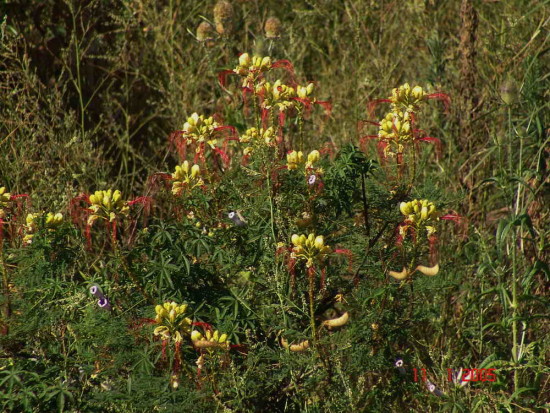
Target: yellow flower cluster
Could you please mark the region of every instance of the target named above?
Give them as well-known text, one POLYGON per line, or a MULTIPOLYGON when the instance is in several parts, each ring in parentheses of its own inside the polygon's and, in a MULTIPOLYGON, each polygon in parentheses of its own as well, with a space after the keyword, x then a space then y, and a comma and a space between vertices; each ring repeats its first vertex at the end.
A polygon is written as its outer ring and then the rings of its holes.
POLYGON ((408 226, 413 225, 418 229, 421 227, 425 227, 429 236, 436 232, 435 228, 431 223, 438 220, 438 213, 434 203, 427 200, 418 200, 414 200, 409 202, 402 202, 400 205, 400 211, 406 218, 405 222, 410 225, 402 226, 401 229, 402 234, 407 231, 408 226))
POLYGON ((272 66, 272 62, 270 56, 263 57, 259 56, 255 56, 251 57, 248 53, 244 53, 239 56, 239 62, 237 67, 232 71, 235 73, 245 78, 243 81, 243 87, 247 87, 251 83, 255 82, 257 76, 270 70, 272 66))
POLYGON ((291 256, 293 258, 306 260, 306 266, 309 268, 313 266, 315 260, 322 260, 329 254, 332 252, 330 246, 324 244, 324 236, 316 236, 312 233, 307 236, 303 234, 301 235, 293 234, 291 238, 292 245, 294 245, 291 256))
POLYGON ((182 137, 198 143, 207 142, 212 147, 214 147, 217 141, 213 137, 215 131, 220 125, 211 117, 205 118, 204 115, 198 115, 197 113, 193 113, 187 120, 184 125, 183 128, 184 133, 182 137))
POLYGON ((6 208, 9 204, 11 197, 11 193, 7 192, 5 187, 0 187, 0 219, 4 217, 5 215, 3 208, 6 208))
MULTIPOLYGON (((39 213, 29 213, 26 218, 26 227, 25 227, 27 234, 24 236, 23 241, 26 244, 30 244, 37 229, 37 220, 43 215, 39 213)), ((60 212, 55 214, 48 212, 45 219, 45 228, 52 231, 61 225, 63 221, 63 216, 60 212)))
POLYGON ((246 132, 238 139, 242 143, 248 143, 252 145, 245 148, 243 154, 248 155, 252 153, 256 147, 264 145, 270 146, 274 146, 276 144, 275 137, 275 131, 272 126, 266 129, 261 128, 259 129, 253 127, 246 130, 246 132))
POLYGON ((195 330, 191 332, 191 340, 196 348, 222 348, 226 349, 229 347, 229 343, 227 334, 220 334, 217 330, 213 332, 207 330, 204 336, 199 331, 195 330))
MULTIPOLYGON (((304 163, 304 157, 303 152, 299 151, 295 151, 293 150, 287 154, 287 167, 289 170, 293 170, 297 169, 300 164, 304 163)), ((315 163, 320 160, 320 152, 316 150, 312 150, 308 155, 307 160, 305 163, 305 169, 308 170, 314 168, 315 163)), ((322 169, 318 169, 317 172, 322 173, 322 169)))
POLYGON ((284 111, 292 107, 296 107, 296 101, 292 100, 292 98, 296 97, 296 91, 293 87, 283 84, 281 80, 277 80, 273 83, 267 82, 257 85, 255 90, 258 95, 262 97, 262 108, 269 110, 276 106, 280 111, 284 111))
POLYGON ((403 112, 399 110, 395 110, 388 113, 380 122, 380 126, 378 135, 379 139, 388 143, 389 145, 385 147, 384 151, 386 155, 392 155, 396 153, 402 153, 404 149, 403 145, 413 141, 413 136, 410 113, 407 111, 403 112))
POLYGON ((296 88, 296 92, 298 97, 302 99, 306 99, 310 97, 314 89, 314 83, 310 83, 306 86, 302 86, 298 85, 296 88))
POLYGON ((128 203, 122 199, 122 193, 118 190, 113 191, 110 189, 106 191, 94 191, 96 192, 89 197, 91 205, 90 208, 94 213, 89 217, 88 222, 90 225, 99 218, 112 222, 118 217, 127 215, 129 211, 128 203))
POLYGON ((401 86, 392 90, 392 95, 390 98, 392 105, 393 109, 400 110, 398 109, 403 109, 409 112, 411 112, 417 109, 419 104, 422 102, 426 95, 422 87, 418 86, 412 87, 407 83, 406 83, 401 86))
POLYGON ((204 185, 203 181, 200 177, 200 167, 196 164, 191 167, 188 161, 184 161, 182 165, 176 166, 175 171, 172 175, 173 181, 172 187, 172 191, 173 195, 179 196, 185 188, 191 190, 191 189, 204 185))
POLYGON ((187 309, 187 304, 178 305, 176 302, 167 302, 161 305, 157 305, 155 309, 156 313, 155 322, 160 325, 154 329, 153 334, 156 336, 161 336, 163 340, 173 339, 177 343, 183 341, 183 335, 189 336, 192 322, 191 319, 185 316, 187 309))

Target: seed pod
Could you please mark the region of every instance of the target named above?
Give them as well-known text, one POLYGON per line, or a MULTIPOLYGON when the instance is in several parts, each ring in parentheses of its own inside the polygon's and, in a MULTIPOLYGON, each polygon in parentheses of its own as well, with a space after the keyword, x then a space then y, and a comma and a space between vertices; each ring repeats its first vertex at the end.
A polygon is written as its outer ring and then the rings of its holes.
POLYGON ((228 347, 227 343, 220 343, 212 341, 204 340, 197 340, 199 341, 194 341, 193 344, 196 348, 226 348, 228 347))
POLYGON ((439 264, 436 264, 436 265, 432 267, 428 267, 420 265, 419 264, 416 268, 416 270, 422 273, 427 276, 434 276, 438 274, 439 270, 439 264))
POLYGON ((309 341, 305 340, 298 344, 289 345, 287 340, 283 338, 281 338, 281 345, 286 349, 288 349, 293 352, 301 352, 307 350, 309 347, 309 341))
POLYGON ((330 328, 343 326, 344 325, 348 323, 349 319, 349 314, 350 313, 346 312, 344 314, 337 318, 336 318, 329 320, 325 320, 322 324, 330 328))
POLYGON ((274 17, 271 17, 266 20, 264 27, 265 33, 266 38, 271 39, 275 39, 280 38, 282 31, 282 26, 281 22, 278 18, 274 17))
POLYGON ((398 280, 402 280, 406 278, 409 274, 409 272, 407 268, 403 267, 402 271, 400 272, 392 271, 388 271, 389 275, 398 280))
POLYGON ((196 33, 197 40, 200 42, 205 42, 214 40, 216 35, 214 29, 211 24, 205 21, 202 21, 197 28, 196 33))
POLYGON ((216 3, 214 10, 214 20, 216 27, 216 31, 221 35, 227 36, 231 34, 233 30, 233 23, 234 13, 232 5, 227 1, 221 0, 216 3))

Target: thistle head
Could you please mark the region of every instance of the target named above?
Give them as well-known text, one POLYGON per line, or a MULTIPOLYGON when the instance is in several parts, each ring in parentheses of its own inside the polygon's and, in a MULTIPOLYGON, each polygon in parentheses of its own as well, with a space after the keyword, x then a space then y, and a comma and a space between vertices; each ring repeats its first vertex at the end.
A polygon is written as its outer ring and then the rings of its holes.
POLYGON ((214 20, 217 32, 221 35, 227 36, 232 34, 234 26, 234 11, 230 1, 221 0, 216 3, 214 10, 214 20))
POLYGON ((211 24, 205 21, 202 21, 197 28, 196 33, 196 37, 199 42, 206 42, 214 40, 216 36, 216 32, 211 24))
POLYGON ((282 31, 282 26, 281 22, 278 18, 274 17, 269 17, 266 21, 264 27, 265 34, 266 38, 271 39, 275 39, 280 38, 282 31))

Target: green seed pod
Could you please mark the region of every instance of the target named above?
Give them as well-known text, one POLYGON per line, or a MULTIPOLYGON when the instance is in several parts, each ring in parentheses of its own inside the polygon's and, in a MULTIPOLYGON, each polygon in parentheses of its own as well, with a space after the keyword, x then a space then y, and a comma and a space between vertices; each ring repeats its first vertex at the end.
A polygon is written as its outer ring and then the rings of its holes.
POLYGON ((282 31, 282 26, 281 22, 278 18, 274 17, 271 17, 266 20, 264 27, 265 33, 266 38, 271 39, 275 39, 280 38, 282 31))
POLYGON ((500 95, 505 104, 511 105, 517 102, 519 95, 517 83, 515 81, 512 77, 508 76, 501 86, 500 91, 500 95))
POLYGON ((204 42, 211 41, 215 39, 215 31, 211 24, 205 21, 202 21, 197 28, 196 35, 198 41, 200 42, 204 42))
POLYGON ((216 30, 220 35, 224 35, 226 36, 230 35, 233 31, 234 10, 230 2, 223 0, 219 0, 216 4, 214 8, 214 21, 216 26, 216 30))

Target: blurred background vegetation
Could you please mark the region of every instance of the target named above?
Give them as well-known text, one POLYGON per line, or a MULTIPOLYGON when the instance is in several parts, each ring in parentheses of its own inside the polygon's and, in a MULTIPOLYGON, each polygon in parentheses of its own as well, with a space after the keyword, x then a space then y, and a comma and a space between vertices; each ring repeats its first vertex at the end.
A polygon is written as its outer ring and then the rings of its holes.
POLYGON ((167 135, 180 127, 191 112, 223 113, 229 98, 215 81, 218 71, 233 67, 237 54, 247 51, 291 60, 303 79, 317 81, 323 98, 331 100, 334 108, 331 121, 311 141, 358 142, 357 121, 367 118, 366 105, 371 99, 384 97, 390 89, 406 81, 419 84, 431 91, 446 91, 453 101, 449 115, 433 114, 430 131, 445 141, 445 155, 436 169, 442 183, 456 191, 465 191, 463 210, 480 221, 493 220, 503 211, 495 191, 481 184, 498 170, 498 146, 517 162, 520 135, 523 139, 523 161, 533 173, 528 179, 530 188, 539 193, 546 170, 548 113, 548 1, 540 1, 322 1, 233 1, 232 29, 211 42, 198 42, 194 34, 202 21, 214 22, 214 1, 70 1, 66 0, 26 1, 5 1, 2 7, 1 57, 0 180, 15 192, 41 193, 39 202, 52 203, 106 182, 136 192, 153 169, 174 161, 166 153, 167 135), (265 37, 264 24, 270 16, 281 19, 282 37, 271 40, 265 37), (509 108, 515 131, 512 142, 506 142, 509 108), (502 101, 502 89, 511 89, 511 106, 502 101))

